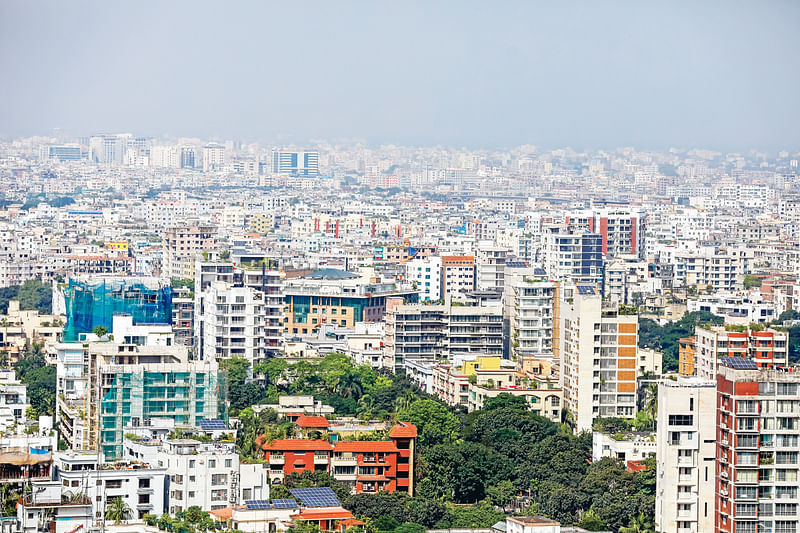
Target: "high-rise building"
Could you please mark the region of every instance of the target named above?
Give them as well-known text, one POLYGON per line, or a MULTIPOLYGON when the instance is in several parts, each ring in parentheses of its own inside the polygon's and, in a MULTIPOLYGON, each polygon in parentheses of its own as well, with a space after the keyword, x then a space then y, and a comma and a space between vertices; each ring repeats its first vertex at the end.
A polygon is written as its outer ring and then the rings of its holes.
POLYGON ((559 352, 561 368, 560 380, 564 393, 564 404, 573 419, 578 431, 590 430, 596 417, 634 418, 636 411, 638 316, 625 308, 604 304, 595 286, 578 285, 574 286, 561 286, 559 352))
POLYGON ((644 213, 636 209, 624 208, 626 209, 603 209, 596 213, 595 229, 601 237, 602 253, 609 257, 617 257, 623 255, 632 255, 644 257, 645 226, 645 218, 644 213))
POLYGON ((738 357, 722 357, 717 374, 716 456, 717 460, 715 483, 715 531, 719 533, 792 532, 798 530, 798 478, 800 430, 800 374, 777 368, 758 367, 755 361, 738 357))
POLYGON ((223 145, 215 143, 208 143, 203 148, 203 171, 206 172, 214 170, 220 170, 224 167, 225 161, 225 148, 223 145))
POLYGON ((603 278, 603 258, 600 235, 589 233, 574 234, 560 232, 542 234, 542 253, 541 262, 550 279, 563 280, 569 280, 575 283, 596 283, 603 278))
POLYGON ((263 328, 266 312, 263 302, 263 293, 250 287, 238 286, 222 281, 216 281, 202 292, 205 303, 202 319, 204 325, 202 341, 204 345, 202 352, 205 358, 218 360, 236 357, 247 359, 253 366, 264 358, 263 341, 263 328))
POLYGON ((513 282, 506 284, 505 305, 505 313, 509 321, 508 340, 510 344, 509 352, 515 360, 521 356, 535 356, 552 358, 558 351, 558 336, 553 334, 558 328, 557 304, 559 283, 540 278, 524 276, 516 278, 513 282))
POLYGON ((129 141, 133 140, 131 135, 127 134, 120 134, 118 135, 102 135, 89 138, 89 159, 94 162, 104 164, 123 164, 129 141))
POLYGON ((758 367, 784 366, 788 364, 788 333, 770 328, 760 329, 755 329, 745 326, 709 326, 701 325, 696 327, 695 333, 696 343, 696 375, 704 379, 716 379, 716 372, 721 356, 736 356, 743 357, 753 360, 758 367))
POLYGON ((272 172, 275 174, 284 174, 310 176, 319 174, 319 152, 313 151, 285 151, 273 150, 272 155, 272 172))
POLYGON ((656 485, 656 530, 663 533, 675 533, 712 531, 714 526, 714 488, 716 445, 716 427, 713 422, 716 414, 716 382, 693 378, 682 378, 676 381, 664 380, 658 384, 657 444, 656 453, 657 466, 656 485))
POLYGON ((196 152, 196 148, 192 146, 181 146, 180 149, 180 160, 179 162, 180 168, 195 168, 197 159, 196 152))

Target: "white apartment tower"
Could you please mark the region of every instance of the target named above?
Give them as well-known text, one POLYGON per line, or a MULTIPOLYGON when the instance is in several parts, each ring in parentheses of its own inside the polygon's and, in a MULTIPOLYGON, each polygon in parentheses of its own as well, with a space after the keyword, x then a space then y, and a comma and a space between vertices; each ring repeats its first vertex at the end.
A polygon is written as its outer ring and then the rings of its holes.
POLYGON ((658 384, 656 513, 656 530, 662 533, 676 533, 714 531, 714 490, 716 439, 715 411, 716 399, 716 382, 696 378, 685 378, 677 381, 665 380, 658 384))

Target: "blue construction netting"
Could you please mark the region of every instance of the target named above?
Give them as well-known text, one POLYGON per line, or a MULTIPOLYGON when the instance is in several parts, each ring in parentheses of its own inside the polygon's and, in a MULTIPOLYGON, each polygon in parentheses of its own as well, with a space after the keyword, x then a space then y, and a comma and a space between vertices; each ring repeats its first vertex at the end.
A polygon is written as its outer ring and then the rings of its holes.
POLYGON ((91 283, 70 279, 68 285, 63 289, 67 320, 63 335, 64 341, 77 341, 81 333, 91 333, 96 326, 104 326, 112 333, 113 314, 122 313, 132 315, 134 324, 170 324, 172 319, 172 295, 170 286, 153 288, 148 286, 140 280, 132 279, 104 279, 91 283))

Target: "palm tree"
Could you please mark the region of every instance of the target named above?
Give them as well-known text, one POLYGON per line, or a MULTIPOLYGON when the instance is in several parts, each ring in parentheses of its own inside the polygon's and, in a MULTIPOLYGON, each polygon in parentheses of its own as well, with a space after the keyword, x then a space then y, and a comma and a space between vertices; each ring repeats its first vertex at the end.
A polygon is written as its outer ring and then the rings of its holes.
POLYGON ((133 514, 133 512, 129 505, 123 501, 121 497, 116 497, 111 501, 106 510, 106 519, 114 521, 114 524, 118 524, 131 518, 133 514))
POLYGON ((631 518, 631 520, 628 526, 620 528, 619 533, 655 533, 654 525, 650 519, 640 512, 637 516, 631 518))
POLYGON ((407 390, 404 395, 397 398, 395 402, 395 411, 398 413, 409 409, 412 404, 417 400, 416 394, 411 390, 407 390))
POLYGON ((337 385, 337 391, 343 398, 352 398, 356 400, 363 394, 363 385, 359 374, 353 372, 349 372, 341 376, 337 385))

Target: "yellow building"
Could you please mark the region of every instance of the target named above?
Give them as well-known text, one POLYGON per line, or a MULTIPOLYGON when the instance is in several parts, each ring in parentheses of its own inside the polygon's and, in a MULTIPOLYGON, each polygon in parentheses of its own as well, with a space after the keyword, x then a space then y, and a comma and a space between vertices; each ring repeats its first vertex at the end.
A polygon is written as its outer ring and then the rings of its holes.
POLYGON ((679 376, 687 377, 695 375, 696 337, 679 338, 678 367, 679 376))

